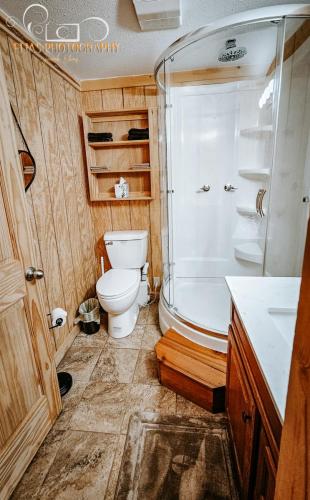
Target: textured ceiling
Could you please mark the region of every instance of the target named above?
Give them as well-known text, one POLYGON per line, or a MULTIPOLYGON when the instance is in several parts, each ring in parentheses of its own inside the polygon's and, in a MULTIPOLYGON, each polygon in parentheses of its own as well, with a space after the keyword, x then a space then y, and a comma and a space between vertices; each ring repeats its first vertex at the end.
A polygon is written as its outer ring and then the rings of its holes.
MULTIPOLYGON (((39 3, 47 8, 49 13, 49 20, 54 24, 79 23, 84 19, 91 16, 96 16, 104 19, 109 25, 110 32, 107 41, 119 43, 119 49, 117 53, 85 54, 74 55, 74 60, 70 61, 67 56, 61 55, 60 60, 62 65, 72 74, 79 79, 93 79, 129 75, 135 75, 153 72, 154 64, 159 55, 174 41, 185 33, 211 22, 216 19, 242 11, 254 8, 285 3, 283 0, 182 0, 183 16, 183 25, 177 29, 166 30, 151 32, 141 32, 139 26, 131 0, 5 0, 0 0, 0 7, 7 15, 12 16, 21 26, 24 10, 33 3, 39 3)), ((81 41, 90 40, 85 23, 81 30, 81 41)), ((302 3, 309 4, 309 1, 291 0, 290 3, 302 3)), ((97 24, 95 32, 100 28, 97 24)))

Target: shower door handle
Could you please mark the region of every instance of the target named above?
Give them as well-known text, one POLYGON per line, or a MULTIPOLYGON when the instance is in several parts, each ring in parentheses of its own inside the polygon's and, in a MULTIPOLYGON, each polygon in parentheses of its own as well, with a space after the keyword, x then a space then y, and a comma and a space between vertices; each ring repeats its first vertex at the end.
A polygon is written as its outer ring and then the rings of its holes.
POLYGON ((266 193, 266 190, 264 189, 259 189, 256 199, 256 212, 262 219, 265 215, 263 208, 263 199, 266 193))
POLYGON ((210 191, 211 188, 210 185, 203 185, 199 190, 198 192, 206 192, 210 191))

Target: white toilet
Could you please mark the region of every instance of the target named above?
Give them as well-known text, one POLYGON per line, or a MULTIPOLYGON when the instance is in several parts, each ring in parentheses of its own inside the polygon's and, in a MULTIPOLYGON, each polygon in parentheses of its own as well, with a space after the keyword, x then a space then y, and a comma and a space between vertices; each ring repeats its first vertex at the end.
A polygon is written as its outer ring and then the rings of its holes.
POLYGON ((127 231, 113 231, 105 233, 104 240, 107 251, 112 268, 102 276, 97 282, 96 289, 99 301, 104 310, 108 313, 108 329, 110 337, 119 338, 128 336, 134 329, 137 319, 139 311, 139 307, 137 299, 141 278, 141 269, 146 264, 148 231, 144 230, 131 230, 127 231))

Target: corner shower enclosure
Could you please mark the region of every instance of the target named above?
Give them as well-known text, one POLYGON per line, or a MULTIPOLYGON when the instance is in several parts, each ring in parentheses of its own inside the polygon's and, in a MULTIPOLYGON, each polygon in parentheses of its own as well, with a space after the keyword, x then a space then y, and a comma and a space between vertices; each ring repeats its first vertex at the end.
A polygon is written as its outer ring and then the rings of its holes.
POLYGON ((162 332, 172 327, 195 342, 222 352, 226 350, 230 308, 230 300, 225 281, 226 275, 257 276, 300 276, 307 222, 309 215, 310 153, 309 131, 310 121, 310 7, 306 5, 286 5, 255 10, 228 18, 187 35, 168 48, 156 65, 155 73, 159 90, 161 166, 162 235, 164 276, 159 309, 162 332))

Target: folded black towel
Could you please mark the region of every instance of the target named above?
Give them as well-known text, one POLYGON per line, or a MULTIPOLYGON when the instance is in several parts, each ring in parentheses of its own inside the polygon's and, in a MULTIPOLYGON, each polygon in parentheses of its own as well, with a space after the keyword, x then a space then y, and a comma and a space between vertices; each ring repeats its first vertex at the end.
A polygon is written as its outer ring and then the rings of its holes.
POLYGON ((143 129, 139 129, 133 128, 129 130, 128 135, 128 140, 140 140, 149 139, 149 129, 147 128, 143 129))
POLYGON ((108 142, 113 141, 113 138, 112 133, 108 132, 100 132, 98 133, 88 133, 88 141, 91 142, 108 142))
POLYGON ((149 129, 148 128, 140 129, 135 128, 131 128, 128 132, 129 135, 136 134, 144 134, 149 133, 149 129))

